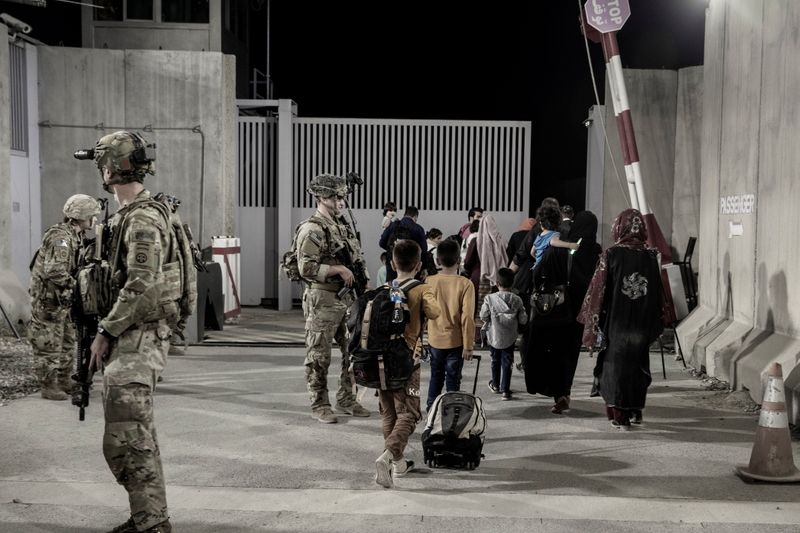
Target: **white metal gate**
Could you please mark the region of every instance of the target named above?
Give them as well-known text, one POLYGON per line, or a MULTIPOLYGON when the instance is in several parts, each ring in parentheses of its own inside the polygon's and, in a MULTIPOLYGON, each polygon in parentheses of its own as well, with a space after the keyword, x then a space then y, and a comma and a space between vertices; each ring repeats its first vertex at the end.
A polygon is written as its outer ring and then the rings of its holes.
POLYGON ((291 227, 279 231, 290 231, 314 209, 313 198, 305 192, 310 179, 321 173, 344 174, 351 171, 359 173, 366 183, 352 195, 351 206, 359 223, 365 255, 371 273, 377 269, 380 211, 385 202, 394 201, 401 210, 410 205, 420 208, 420 221, 426 229, 437 226, 447 235, 455 232, 466 220, 466 212, 473 206, 481 206, 494 215, 502 232, 507 236, 528 213, 530 173, 531 124, 526 122, 386 120, 311 118, 293 117, 291 136, 291 199, 279 200, 278 125, 276 118, 238 117, 238 164, 240 227, 242 242, 242 305, 255 305, 277 297, 278 287, 277 264, 279 257, 277 211, 291 203, 291 227))
POLYGON ((381 209, 385 202, 391 200, 399 206, 413 205, 422 210, 463 212, 477 204, 492 212, 519 211, 526 207, 529 170, 530 123, 512 122, 430 121, 299 118, 294 123, 294 207, 313 208, 313 198, 304 192, 312 176, 325 172, 340 175, 350 171, 358 172, 370 186, 360 188, 351 201, 354 209, 381 209))

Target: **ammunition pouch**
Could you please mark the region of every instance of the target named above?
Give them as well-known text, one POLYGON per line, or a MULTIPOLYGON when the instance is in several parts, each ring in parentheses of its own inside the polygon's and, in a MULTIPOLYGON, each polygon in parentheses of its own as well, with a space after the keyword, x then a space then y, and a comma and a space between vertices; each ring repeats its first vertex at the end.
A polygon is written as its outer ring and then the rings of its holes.
POLYGON ((79 302, 82 314, 86 315, 105 316, 110 312, 114 299, 112 294, 111 267, 105 260, 99 263, 92 263, 83 267, 78 271, 77 282, 77 287, 79 294, 79 302))

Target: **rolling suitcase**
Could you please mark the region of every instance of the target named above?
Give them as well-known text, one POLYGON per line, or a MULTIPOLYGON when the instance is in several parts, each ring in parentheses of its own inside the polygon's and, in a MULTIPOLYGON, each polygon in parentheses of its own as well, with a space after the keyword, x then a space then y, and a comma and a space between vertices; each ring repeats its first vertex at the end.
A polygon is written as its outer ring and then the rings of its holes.
POLYGON ((474 355, 477 361, 474 384, 472 394, 461 391, 444 393, 437 397, 430 409, 425 429, 422 435, 422 443, 425 463, 432 467, 444 467, 473 469, 479 466, 483 449, 486 418, 482 400, 476 394, 481 355, 474 355))

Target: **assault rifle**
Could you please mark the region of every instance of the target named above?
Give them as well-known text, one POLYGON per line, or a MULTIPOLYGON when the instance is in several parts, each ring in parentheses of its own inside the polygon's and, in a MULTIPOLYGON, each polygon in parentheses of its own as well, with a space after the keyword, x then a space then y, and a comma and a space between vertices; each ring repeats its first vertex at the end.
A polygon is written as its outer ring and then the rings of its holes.
MULTIPOLYGON (((91 353, 91 345, 97 333, 98 317, 94 315, 76 316, 76 372, 72 377, 78 386, 72 391, 72 404, 79 408, 79 421, 85 421, 85 408, 89 405, 90 391, 93 381, 94 372, 90 369, 91 353)), ((76 306, 80 308, 80 296, 78 296, 76 306)), ((82 313, 79 309, 75 314, 82 313)))
MULTIPOLYGON (((342 246, 340 249, 334 252, 334 257, 341 263, 349 268, 354 273, 354 281, 352 287, 344 287, 338 291, 337 295, 341 298, 353 289, 357 295, 363 294, 366 290, 369 280, 364 261, 360 257, 354 259, 348 246, 342 246)), ((345 203, 349 217, 349 221, 343 214, 338 221, 346 226, 351 237, 354 237, 361 245, 360 233, 357 229, 356 222, 351 209, 349 201, 345 197, 345 203)), ((363 180, 356 172, 348 172, 345 177, 348 187, 351 191, 357 187, 363 185, 363 180)))
MULTIPOLYGON (((97 309, 97 302, 95 298, 94 309, 87 309, 85 303, 92 299, 82 292, 87 289, 79 280, 84 275, 80 272, 90 265, 99 265, 102 261, 106 252, 108 240, 108 199, 98 199, 101 209, 105 210, 103 224, 96 224, 94 244, 89 243, 79 265, 79 279, 76 283, 73 295, 72 317, 76 325, 76 345, 75 372, 72 376, 72 380, 76 382, 76 387, 72 393, 72 404, 79 408, 79 421, 85 421, 85 409, 88 405, 94 372, 90 369, 91 355, 91 345, 97 333, 97 327, 100 319, 97 309)), ((95 278, 94 281, 100 282, 104 281, 95 278)), ((96 269, 91 272, 96 273, 100 270, 96 269)))
POLYGON ((341 298, 351 291, 355 291, 356 295, 362 295, 366 290, 369 280, 364 263, 360 259, 354 260, 350 250, 347 245, 343 245, 338 249, 333 252, 334 257, 342 264, 351 270, 354 276, 354 280, 351 287, 344 286, 338 291, 337 295, 341 298))

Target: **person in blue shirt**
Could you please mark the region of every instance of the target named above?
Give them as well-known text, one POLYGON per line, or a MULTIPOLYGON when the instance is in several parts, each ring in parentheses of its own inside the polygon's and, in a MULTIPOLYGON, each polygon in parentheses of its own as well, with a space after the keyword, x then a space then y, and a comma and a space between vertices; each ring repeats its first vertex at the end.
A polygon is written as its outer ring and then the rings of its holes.
POLYGON ((563 223, 560 210, 557 207, 545 206, 539 208, 537 215, 538 220, 542 227, 541 233, 535 238, 531 253, 534 258, 534 267, 538 264, 547 248, 551 246, 562 248, 568 248, 576 251, 580 244, 561 240, 560 228, 563 223))

